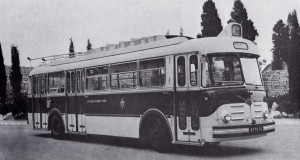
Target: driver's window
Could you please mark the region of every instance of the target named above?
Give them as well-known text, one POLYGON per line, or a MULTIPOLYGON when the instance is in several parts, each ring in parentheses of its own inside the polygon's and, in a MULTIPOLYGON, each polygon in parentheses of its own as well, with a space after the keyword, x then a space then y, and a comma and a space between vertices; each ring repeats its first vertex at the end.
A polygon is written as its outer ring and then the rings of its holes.
POLYGON ((208 68, 209 67, 207 61, 204 61, 202 64, 202 69, 203 67, 202 72, 202 85, 203 87, 207 87, 211 86, 211 82, 208 68))
POLYGON ((185 70, 185 58, 183 56, 179 56, 181 57, 178 57, 177 62, 177 73, 178 85, 182 87, 183 85, 184 87, 186 83, 185 70))
POLYGON ((198 59, 197 55, 194 55, 190 56, 190 83, 192 86, 196 86, 197 85, 197 81, 198 77, 197 79, 198 65, 198 59))

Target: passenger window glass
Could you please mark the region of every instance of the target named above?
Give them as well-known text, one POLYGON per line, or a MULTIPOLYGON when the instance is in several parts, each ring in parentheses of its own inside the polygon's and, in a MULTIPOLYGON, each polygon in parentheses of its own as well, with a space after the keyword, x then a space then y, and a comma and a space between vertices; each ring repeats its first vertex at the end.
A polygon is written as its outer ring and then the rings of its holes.
POLYGON ((32 76, 32 88, 33 94, 36 94, 36 77, 34 76, 32 76))
POLYGON ((204 87, 208 87, 211 86, 211 82, 209 73, 208 64, 209 63, 205 62, 203 64, 203 76, 202 74, 203 79, 202 84, 204 87))
POLYGON ((106 90, 108 87, 108 66, 102 66, 104 67, 99 67, 87 69, 87 76, 86 80, 87 86, 87 90, 91 91, 96 90, 106 90))
POLYGON ((111 87, 112 89, 127 88, 135 88, 137 83, 136 81, 137 75, 136 77, 137 73, 136 74, 137 67, 136 62, 132 62, 134 63, 129 63, 114 65, 111 66, 111 87))
POLYGON ((40 76, 38 76, 37 79, 37 94, 40 94, 40 86, 41 88, 40 80, 40 76))
POLYGON ((157 86, 164 86, 165 84, 165 62, 164 58, 159 58, 161 59, 154 59, 150 60, 140 61, 140 86, 144 87, 157 86))
POLYGON ((181 86, 185 86, 186 82, 185 71, 185 58, 182 56, 178 58, 177 61, 177 69, 178 85, 181 86))
POLYGON ((45 75, 44 83, 45 85, 45 91, 44 91, 46 95, 48 92, 48 75, 45 75))
POLYGON ((75 80, 76 76, 75 78, 75 72, 71 72, 71 83, 72 93, 75 93, 76 85, 76 78, 75 80))
POLYGON ((64 93, 65 86, 63 85, 65 85, 65 81, 64 72, 58 72, 56 73, 49 73, 49 93, 64 93))
POLYGON ((192 86, 196 86, 197 84, 197 80, 198 64, 198 59, 197 55, 194 55, 190 56, 190 83, 192 86))
POLYGON ((85 74, 85 70, 84 69, 81 73, 81 79, 82 85, 81 83, 82 87, 82 92, 85 92, 86 88, 85 74))
POLYGON ((41 92, 43 95, 45 86, 44 81, 45 77, 43 76, 41 76, 41 92))
POLYGON ((77 88, 77 93, 80 93, 81 88, 80 85, 81 84, 80 81, 81 77, 80 76, 80 71, 77 71, 76 74, 77 88))
POLYGON ((70 93, 71 89, 71 84, 70 79, 71 75, 70 77, 70 72, 66 72, 67 74, 67 82, 66 80, 67 86, 67 93, 70 93))

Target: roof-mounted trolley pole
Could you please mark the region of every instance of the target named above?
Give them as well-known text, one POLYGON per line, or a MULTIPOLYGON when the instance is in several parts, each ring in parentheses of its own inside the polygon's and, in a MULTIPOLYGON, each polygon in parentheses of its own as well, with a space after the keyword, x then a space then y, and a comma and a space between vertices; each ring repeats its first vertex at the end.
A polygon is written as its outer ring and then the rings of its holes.
MULTIPOLYGON (((72 57, 69 57, 69 54, 71 53, 67 53, 65 54, 61 54, 46 56, 42 57, 34 58, 27 57, 27 58, 29 61, 36 60, 40 60, 40 59, 45 62, 46 61, 59 59, 70 58, 74 58, 72 57)), ((74 57, 79 56, 80 56, 84 55, 80 52, 76 53, 74 53, 75 56, 74 57)))

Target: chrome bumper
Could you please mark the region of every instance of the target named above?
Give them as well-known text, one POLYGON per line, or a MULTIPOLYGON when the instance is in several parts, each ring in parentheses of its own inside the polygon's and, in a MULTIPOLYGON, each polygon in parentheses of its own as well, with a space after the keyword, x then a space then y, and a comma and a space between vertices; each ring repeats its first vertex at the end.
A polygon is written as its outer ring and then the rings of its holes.
POLYGON ((274 132, 275 130, 275 122, 268 122, 270 123, 254 124, 239 125, 223 126, 214 126, 212 127, 213 133, 213 138, 224 138, 241 137, 248 136, 265 134, 267 133, 274 132))

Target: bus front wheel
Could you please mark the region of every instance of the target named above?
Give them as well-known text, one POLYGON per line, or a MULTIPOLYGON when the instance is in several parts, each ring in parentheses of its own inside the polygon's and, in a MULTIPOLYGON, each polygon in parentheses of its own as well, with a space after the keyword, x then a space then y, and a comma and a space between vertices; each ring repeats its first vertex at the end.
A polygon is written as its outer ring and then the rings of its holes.
POLYGON ((171 138, 168 132, 167 128, 161 119, 157 118, 156 118, 154 119, 153 119, 150 131, 150 143, 151 145, 156 151, 161 152, 167 152, 170 150, 171 144, 171 138))
POLYGON ((63 122, 60 117, 56 114, 54 114, 51 118, 51 133, 54 137, 55 138, 61 138, 63 135, 65 131, 63 122))

